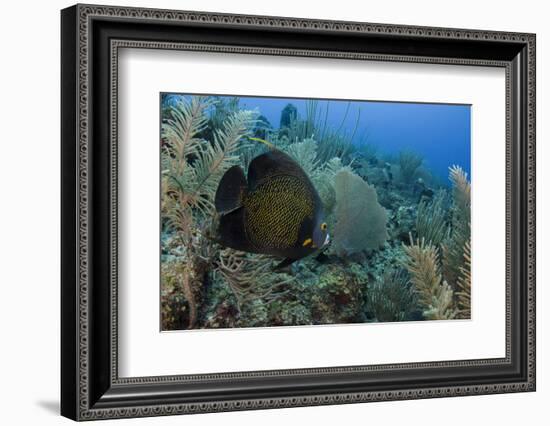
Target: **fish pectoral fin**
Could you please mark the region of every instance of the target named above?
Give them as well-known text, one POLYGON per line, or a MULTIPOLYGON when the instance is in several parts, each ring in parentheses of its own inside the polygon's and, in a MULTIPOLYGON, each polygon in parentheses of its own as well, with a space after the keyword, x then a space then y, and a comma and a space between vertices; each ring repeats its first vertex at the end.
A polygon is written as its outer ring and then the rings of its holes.
POLYGON ((284 268, 290 265, 299 259, 285 258, 284 260, 274 267, 274 270, 279 270, 284 268))
POLYGON ((313 241, 311 238, 306 238, 308 239, 305 239, 302 245, 304 247, 312 246, 312 247, 314 246, 313 241))

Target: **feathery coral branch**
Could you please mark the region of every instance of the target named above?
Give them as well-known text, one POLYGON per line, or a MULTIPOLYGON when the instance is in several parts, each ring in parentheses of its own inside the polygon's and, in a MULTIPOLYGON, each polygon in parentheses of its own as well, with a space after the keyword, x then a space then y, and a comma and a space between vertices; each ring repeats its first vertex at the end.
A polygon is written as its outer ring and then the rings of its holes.
POLYGON ((464 266, 464 249, 465 243, 470 239, 471 229, 470 224, 471 218, 470 205, 470 184, 467 179, 467 174, 458 166, 454 166, 450 168, 449 177, 453 185, 453 199, 451 229, 449 238, 442 243, 443 267, 443 275, 448 283, 452 285, 456 292, 458 279, 461 274, 461 270, 464 266))
POLYGON ((425 244, 424 240, 413 241, 412 235, 410 235, 410 246, 403 245, 403 249, 407 255, 407 259, 405 263, 417 292, 419 299, 419 303, 424 309, 423 314, 426 319, 451 319, 456 316, 456 312, 452 307, 452 300, 453 292, 449 285, 442 278, 438 262, 439 262, 437 248, 429 244, 425 244))
POLYGON ((449 230, 446 218, 446 209, 444 208, 445 196, 445 191, 438 191, 432 201, 428 202, 424 200, 419 203, 417 211, 416 226, 417 237, 424 240, 428 243, 437 247, 439 246, 448 235, 449 230))
POLYGON ((273 274, 273 259, 267 256, 250 256, 245 253, 231 249, 225 249, 220 251, 218 258, 215 272, 220 274, 224 279, 231 289, 237 301, 239 311, 243 303, 248 301, 261 299, 265 302, 274 300, 285 294, 285 285, 294 281, 295 277, 284 274, 273 274))
POLYGON ((464 266, 459 268, 461 273, 458 279, 458 287, 459 291, 456 293, 458 309, 458 317, 468 319, 471 317, 471 256, 470 239, 464 244, 464 251, 463 255, 464 259, 464 266))
POLYGON ((402 269, 388 271, 380 278, 376 279, 373 283, 368 285, 367 300, 366 307, 376 318, 379 322, 402 321, 407 319, 417 303, 416 294, 413 287, 409 281, 407 272, 402 269))

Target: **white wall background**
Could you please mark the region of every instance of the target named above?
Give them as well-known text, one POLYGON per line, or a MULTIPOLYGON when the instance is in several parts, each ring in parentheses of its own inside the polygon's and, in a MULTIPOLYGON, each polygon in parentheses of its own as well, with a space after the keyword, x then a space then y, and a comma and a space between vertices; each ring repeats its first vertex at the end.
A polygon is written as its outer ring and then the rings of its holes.
MULTIPOLYGON (((5 425, 30 424, 69 424, 68 420, 58 416, 59 392, 59 166, 59 9, 73 4, 62 0, 14 2, 2 4, 0 31, 1 60, 0 71, 0 252, 0 417, 5 425)), ((288 16, 420 25, 533 32, 537 33, 538 181, 538 325, 538 389, 536 393, 363 404, 148 419, 118 420, 119 424, 166 424, 210 425, 305 424, 327 425, 338 423, 430 425, 465 425, 491 422, 498 425, 549 424, 550 385, 549 348, 550 337, 549 292, 546 286, 550 273, 550 225, 547 220, 550 215, 550 197, 546 188, 550 183, 550 171, 545 162, 550 160, 550 150, 547 143, 550 127, 545 119, 550 113, 548 82, 550 74, 550 34, 544 2, 535 0, 513 1, 463 1, 448 3, 427 0, 382 2, 360 2, 356 0, 340 0, 331 2, 283 0, 267 2, 247 0, 147 0, 103 0, 104 4, 288 16)))

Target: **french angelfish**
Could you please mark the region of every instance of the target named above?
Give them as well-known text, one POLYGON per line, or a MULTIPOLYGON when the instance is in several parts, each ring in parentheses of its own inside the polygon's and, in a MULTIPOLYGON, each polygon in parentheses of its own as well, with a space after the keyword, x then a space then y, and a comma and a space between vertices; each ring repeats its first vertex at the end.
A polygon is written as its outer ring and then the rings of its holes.
POLYGON ((247 177, 240 166, 234 166, 227 170, 220 182, 215 195, 215 208, 221 215, 218 231, 219 241, 222 245, 246 252, 266 254, 285 258, 276 268, 283 267, 315 252, 329 242, 327 225, 324 220, 323 207, 319 196, 313 185, 301 167, 287 154, 274 148, 268 142, 253 138, 272 147, 269 151, 254 158, 249 165, 247 177))

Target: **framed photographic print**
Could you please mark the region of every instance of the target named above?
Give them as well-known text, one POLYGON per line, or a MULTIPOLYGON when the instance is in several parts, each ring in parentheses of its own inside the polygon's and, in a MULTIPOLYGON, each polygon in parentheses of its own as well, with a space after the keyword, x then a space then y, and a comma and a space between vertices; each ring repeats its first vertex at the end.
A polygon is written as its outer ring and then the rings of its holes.
POLYGON ((531 34, 84 5, 77 5, 61 11, 62 42, 62 415, 77 420, 131 417, 527 391, 535 391, 535 36, 531 34))

